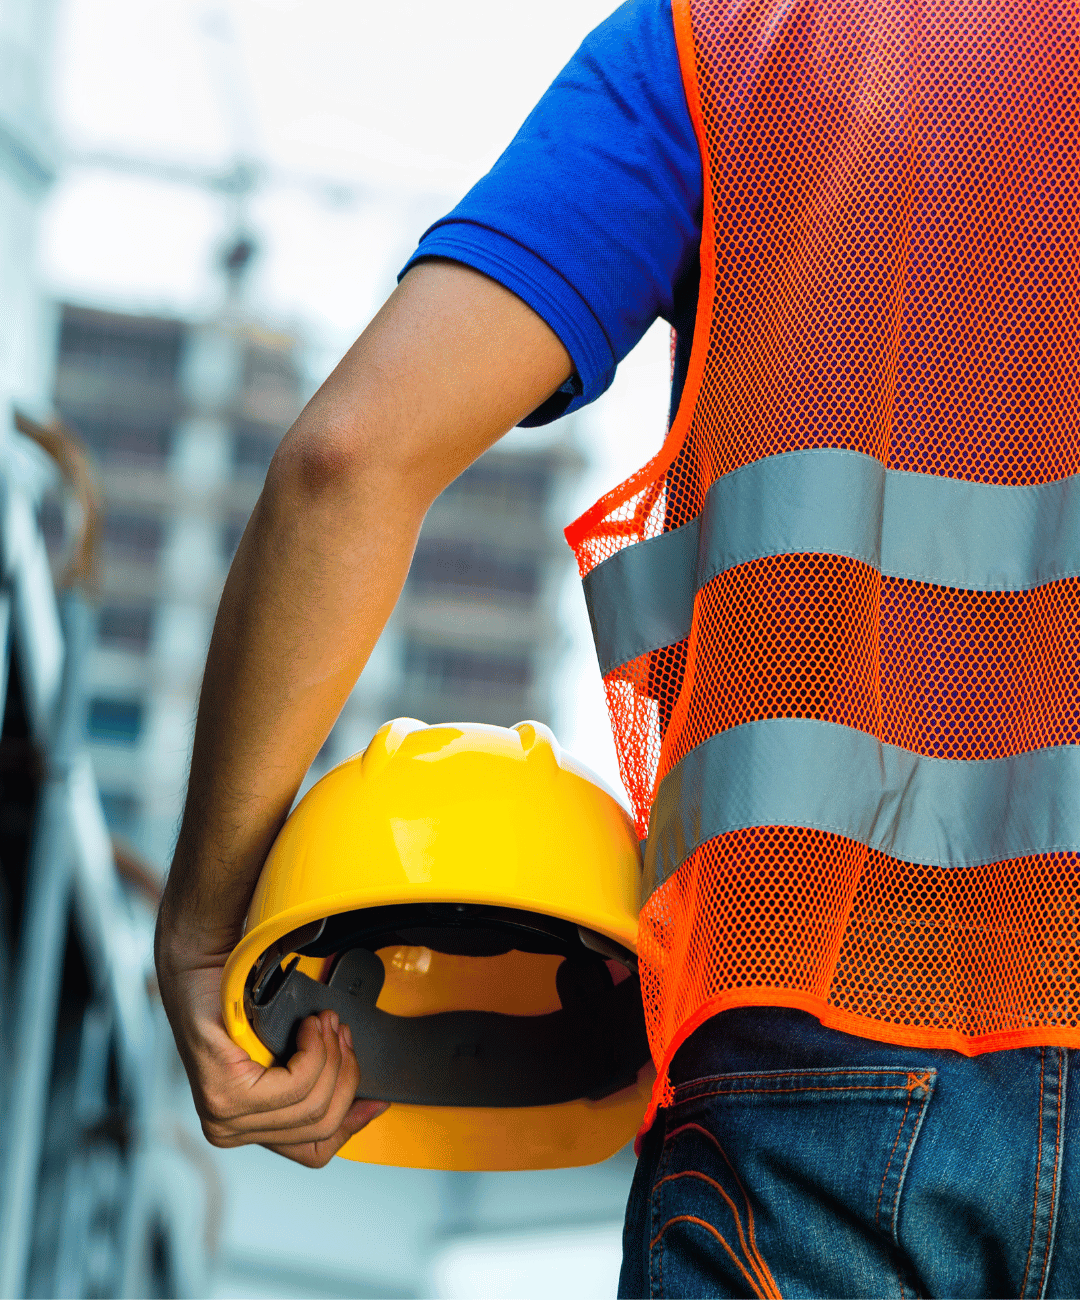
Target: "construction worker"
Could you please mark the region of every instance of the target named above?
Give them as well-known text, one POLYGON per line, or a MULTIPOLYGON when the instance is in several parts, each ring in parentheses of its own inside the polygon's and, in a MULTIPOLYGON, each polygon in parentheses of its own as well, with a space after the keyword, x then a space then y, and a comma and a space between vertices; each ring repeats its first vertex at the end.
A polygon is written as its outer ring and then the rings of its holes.
POLYGON ((218 982, 270 843, 398 597, 422 517, 439 491, 515 423, 552 419, 600 395, 621 359, 658 315, 674 324, 672 427, 656 459, 567 530, 585 578, 625 781, 646 843, 647 892, 637 942, 657 1082, 627 1216, 622 1295, 1074 1295, 1080 1292, 1080 1085, 1072 1056, 1080 1041, 1080 491, 1080 248, 1077 13, 1059 0, 1001 5, 822 0, 630 0, 586 41, 490 174, 423 239, 398 288, 284 438, 226 584, 206 671, 186 811, 158 930, 160 984, 208 1137, 222 1146, 254 1141, 318 1165, 368 1120, 347 1035, 328 1015, 306 1022, 289 1066, 264 1070, 229 1042, 218 1015, 218 982))

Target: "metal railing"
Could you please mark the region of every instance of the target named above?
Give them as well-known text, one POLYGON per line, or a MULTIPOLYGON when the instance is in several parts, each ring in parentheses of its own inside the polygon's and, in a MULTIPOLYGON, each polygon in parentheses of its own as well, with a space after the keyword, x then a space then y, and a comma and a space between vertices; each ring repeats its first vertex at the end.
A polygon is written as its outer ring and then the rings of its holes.
POLYGON ((207 1251, 205 1224, 214 1189, 203 1186, 204 1211, 193 1213, 190 1184, 170 1173, 177 1160, 190 1159, 191 1145, 170 1106, 173 1044, 152 982, 152 915, 120 877, 83 735, 85 718, 83 674, 92 641, 94 611, 84 588, 92 582, 95 507, 91 478, 62 429, 43 429, 20 417, 19 429, 43 445, 61 469, 83 518, 66 572, 71 584, 56 594, 33 489, 19 480, 11 437, 0 441, 0 955, 0 1296, 195 1296, 205 1292, 207 1251))

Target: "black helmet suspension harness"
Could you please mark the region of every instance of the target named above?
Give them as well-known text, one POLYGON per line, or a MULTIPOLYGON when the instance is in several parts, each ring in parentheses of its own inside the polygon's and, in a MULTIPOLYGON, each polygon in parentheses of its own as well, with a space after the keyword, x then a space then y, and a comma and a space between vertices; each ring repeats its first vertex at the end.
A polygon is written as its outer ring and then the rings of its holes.
POLYGON ((341 913, 296 929, 269 947, 253 966, 245 985, 245 1011, 257 1035, 281 1062, 295 1050, 295 1034, 302 1020, 329 1008, 349 1027, 362 1078, 357 1096, 400 1103, 468 1107, 524 1107, 607 1097, 632 1083, 649 1055, 635 955, 604 936, 562 920, 525 911, 472 904, 397 904, 341 913), (516 951, 563 956, 555 976, 561 1009, 537 1016, 463 1010, 408 1017, 392 1015, 375 1006, 386 974, 377 950, 392 946, 417 946, 448 954, 481 957, 516 951), (326 984, 299 971, 296 958, 283 969, 280 961, 289 953, 335 958, 326 984), (606 961, 613 960, 626 967, 630 976, 616 983, 606 961))

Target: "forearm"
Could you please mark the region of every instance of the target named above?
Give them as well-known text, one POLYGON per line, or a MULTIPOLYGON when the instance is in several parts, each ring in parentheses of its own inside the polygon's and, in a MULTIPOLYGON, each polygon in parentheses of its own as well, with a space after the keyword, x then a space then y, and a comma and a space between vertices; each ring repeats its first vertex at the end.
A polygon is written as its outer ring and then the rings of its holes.
POLYGON ((303 470, 285 455, 274 468, 240 545, 222 597, 204 677, 185 814, 174 864, 169 903, 184 910, 183 929, 199 929, 203 950, 228 950, 236 941, 261 864, 307 770, 333 724, 401 592, 426 503, 362 472, 345 478, 339 485, 313 490, 303 483, 303 470))

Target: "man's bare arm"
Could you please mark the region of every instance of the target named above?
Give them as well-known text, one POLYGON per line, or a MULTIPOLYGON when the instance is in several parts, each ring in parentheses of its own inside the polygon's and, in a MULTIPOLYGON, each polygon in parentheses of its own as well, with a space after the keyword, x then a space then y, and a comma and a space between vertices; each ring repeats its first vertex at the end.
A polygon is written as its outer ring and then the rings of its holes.
POLYGON ((157 954, 163 996, 208 1138, 223 1146, 258 1141, 307 1164, 321 1164, 380 1107, 352 1100, 359 1077, 346 1030, 329 1012, 301 1027, 296 1055, 286 1068, 263 1069, 227 1039, 217 1004, 221 967, 238 938, 261 865, 312 760, 331 728, 400 595, 423 517, 437 494, 489 446, 559 387, 572 373, 569 356, 551 329, 516 296, 480 274, 453 263, 423 263, 411 271, 284 437, 228 576, 214 630, 201 695, 186 808, 159 920, 157 954))

